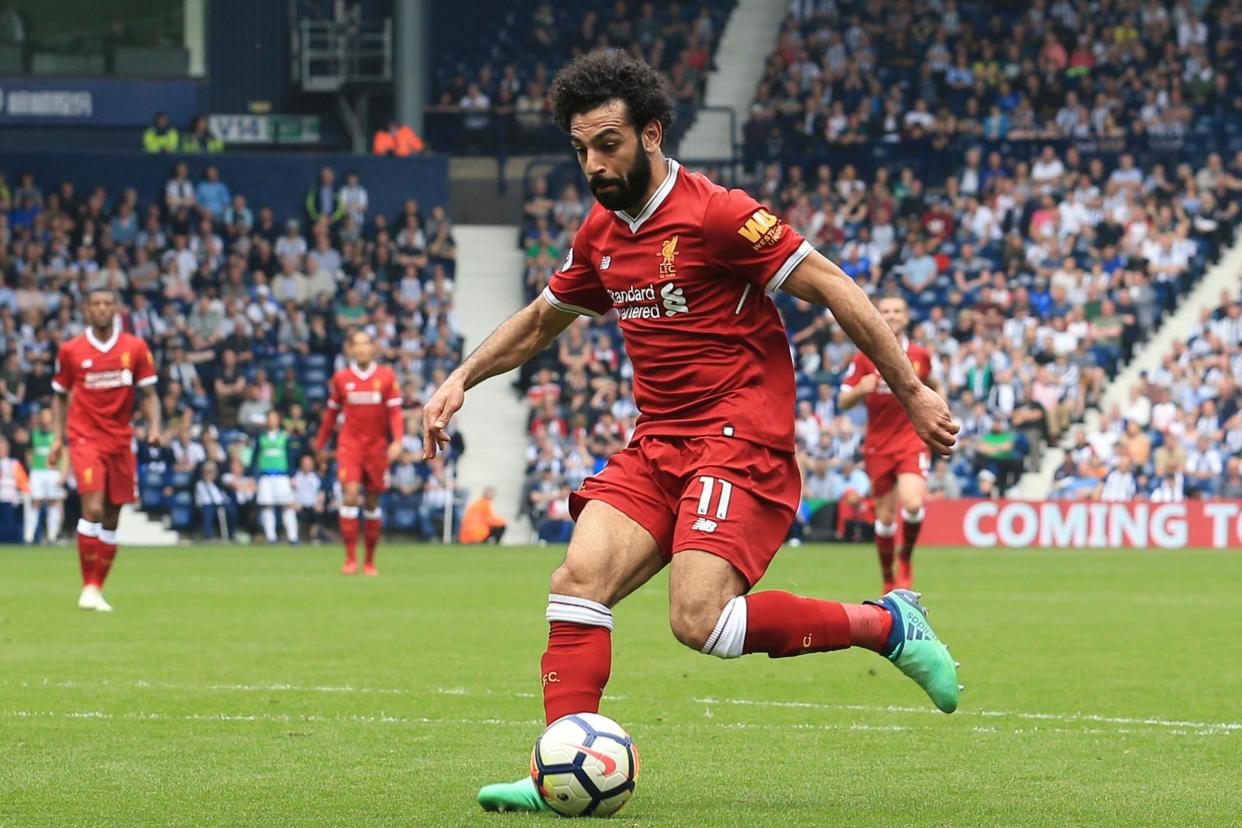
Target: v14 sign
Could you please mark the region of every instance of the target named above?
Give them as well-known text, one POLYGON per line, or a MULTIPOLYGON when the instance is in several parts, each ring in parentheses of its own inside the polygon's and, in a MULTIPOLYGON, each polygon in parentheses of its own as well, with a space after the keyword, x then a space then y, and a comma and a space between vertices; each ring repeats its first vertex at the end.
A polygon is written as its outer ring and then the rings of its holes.
POLYGON ((958 500, 929 502, 920 544, 990 548, 1171 548, 1194 547, 1242 550, 1242 501, 1188 501, 1173 503, 978 500, 958 500))

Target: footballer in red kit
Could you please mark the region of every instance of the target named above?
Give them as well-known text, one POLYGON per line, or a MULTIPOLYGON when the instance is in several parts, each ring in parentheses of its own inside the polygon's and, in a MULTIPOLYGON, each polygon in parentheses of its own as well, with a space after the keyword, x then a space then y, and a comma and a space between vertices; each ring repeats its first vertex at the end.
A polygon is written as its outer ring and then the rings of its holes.
POLYGON ((364 574, 377 575, 375 556, 382 527, 381 494, 386 490, 389 464, 399 456, 404 432, 401 391, 393 369, 375 362, 375 344, 367 331, 356 331, 348 338, 351 365, 333 374, 329 382, 329 396, 316 443, 316 450, 322 454, 333 432, 339 426, 336 455, 338 479, 342 486, 343 502, 339 515, 339 525, 347 556, 342 573, 353 574, 357 571, 356 547, 361 523, 365 547, 364 574))
MULTIPOLYGON (((920 381, 882 318, 859 287, 774 214, 742 192, 726 190, 663 155, 662 140, 672 118, 672 101, 655 69, 619 50, 597 50, 576 59, 556 75, 550 95, 557 124, 565 130, 597 203, 580 229, 562 266, 541 296, 499 326, 443 383, 424 409, 424 455, 430 459, 450 439, 445 429, 471 387, 535 357, 577 317, 615 313, 634 371, 634 398, 641 413, 631 442, 571 498, 576 525, 564 562, 553 572, 547 608, 548 642, 541 664, 545 720, 596 711, 611 670, 612 607, 668 565, 670 625, 677 640, 704 654, 730 659, 753 652, 782 657, 861 646, 880 652, 923 687, 942 711, 955 710, 959 689, 954 662, 929 627, 914 592, 895 591, 872 603, 850 604, 804 597, 778 590, 753 591, 792 524, 801 494, 793 437, 795 384, 788 340, 770 293, 779 289, 830 308, 849 335, 873 358, 910 412, 920 435, 940 453, 951 452, 956 430, 944 401, 920 381)), ((487 810, 544 810, 548 806, 531 778, 483 787, 478 802, 487 810)))
POLYGON ((57 354, 53 404, 54 436, 48 462, 56 464, 66 446, 82 503, 82 515, 77 528, 77 541, 83 585, 78 607, 98 611, 112 610, 101 591, 116 555, 118 522, 121 507, 135 498, 136 460, 133 449, 132 419, 136 389, 142 389, 142 407, 149 426, 150 439, 159 442, 160 412, 155 386, 158 379, 150 349, 141 338, 122 331, 114 292, 105 288, 89 292, 85 302, 86 332, 62 344, 57 354))
MULTIPOLYGON (((864 400, 868 416, 863 446, 865 470, 871 481, 875 507, 875 536, 885 590, 913 588, 913 552, 925 513, 926 481, 931 465, 931 452, 916 432, 903 406, 880 375, 875 365, 865 354, 859 353, 854 358, 842 383, 839 404, 842 409, 849 409, 864 400), (896 508, 899 502, 902 509, 901 546, 896 551, 897 569, 894 573, 894 558, 897 539, 896 508)), ((878 308, 894 335, 901 339, 918 379, 933 389, 940 387, 931 373, 931 354, 921 345, 909 342, 906 336, 909 320, 908 304, 900 296, 891 296, 880 299, 878 308)))

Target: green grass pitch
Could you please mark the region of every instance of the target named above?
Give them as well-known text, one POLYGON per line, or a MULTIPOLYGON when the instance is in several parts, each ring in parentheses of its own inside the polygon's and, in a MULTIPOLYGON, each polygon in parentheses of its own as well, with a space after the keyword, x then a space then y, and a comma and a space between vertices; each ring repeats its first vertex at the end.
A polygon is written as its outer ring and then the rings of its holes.
MULTIPOLYGON (((0 550, 0 825, 462 825, 517 826, 552 823, 556 816, 484 815, 473 801, 479 784, 521 776, 541 723, 537 663, 544 643, 546 582, 560 550, 388 546, 381 551, 379 579, 340 576, 336 548, 197 546, 171 550, 122 549, 107 594, 117 610, 109 616, 76 610, 76 559, 71 549, 0 550)), ((631 729, 644 760, 635 797, 614 822, 621 825, 1236 826, 1242 818, 1242 555, 1232 552, 926 551, 920 552, 918 576, 936 628, 962 662, 966 693, 957 715, 938 715, 916 687, 875 654, 855 651, 775 661, 756 656, 726 663, 684 650, 667 632, 665 582, 660 578, 622 604, 616 613, 613 676, 602 711, 631 729)), ((851 601, 871 596, 879 583, 871 549, 859 547, 785 549, 762 585, 851 601)))

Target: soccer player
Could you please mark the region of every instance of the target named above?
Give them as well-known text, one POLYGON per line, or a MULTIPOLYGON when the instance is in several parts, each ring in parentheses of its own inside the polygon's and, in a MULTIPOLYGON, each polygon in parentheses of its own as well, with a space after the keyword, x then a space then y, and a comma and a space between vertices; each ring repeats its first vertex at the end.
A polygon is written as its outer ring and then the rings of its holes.
POLYGON ((100 287, 87 293, 84 312, 87 328, 84 333, 60 345, 53 382, 53 442, 47 458, 50 465, 56 466, 66 445, 80 495, 82 515, 77 525, 77 542, 83 582, 79 608, 106 612, 112 609, 101 592, 118 550, 116 533, 121 507, 135 497, 136 466, 131 422, 136 388, 142 388, 142 409, 149 427, 148 441, 160 444, 160 407, 155 385, 158 380, 151 351, 141 338, 122 331, 114 292, 100 287))
POLYGON ((316 445, 317 452, 322 453, 339 420, 341 425, 337 448, 338 480, 342 487, 343 504, 339 511, 339 525, 346 552, 342 573, 349 575, 357 571, 356 549, 359 532, 359 502, 364 501, 365 575, 378 575, 374 560, 382 526, 382 512, 378 501, 386 486, 388 465, 400 455, 404 428, 399 384, 392 370, 375 362, 375 345, 370 333, 359 329, 348 338, 350 366, 335 373, 330 380, 330 393, 316 445))
POLYGON ((281 426, 281 414, 275 410, 270 410, 267 415, 266 430, 259 434, 254 459, 258 483, 257 503, 260 507, 260 519, 267 543, 277 543, 276 509, 280 507, 287 541, 298 544, 298 516, 293 504, 293 493, 290 475, 289 446, 289 435, 281 426))
POLYGON ((55 437, 53 415, 51 408, 46 408, 38 413, 36 425, 32 430, 29 454, 30 476, 30 509, 25 522, 25 543, 33 543, 38 530, 39 514, 43 513, 43 538, 46 543, 54 543, 58 540, 64 516, 64 461, 52 466, 48 460, 55 437))
MULTIPOLYGON (((863 445, 865 469, 870 480, 875 501, 875 537, 885 590, 913 588, 912 556, 925 513, 923 505, 927 494, 926 480, 931 466, 931 453, 916 431, 910 417, 871 359, 863 353, 857 353, 846 374, 839 398, 840 409, 848 409, 865 400, 868 419, 863 445), (896 507, 899 502, 902 508, 901 546, 897 556, 897 573, 893 570, 896 535, 896 507)), ((931 376, 932 360, 926 348, 908 340, 909 309, 905 299, 898 296, 881 298, 878 310, 895 337, 899 339, 918 378, 931 389, 938 389, 938 382, 931 376)))
MULTIPOLYGON (((611 669, 612 607, 668 565, 671 629, 678 640, 699 652, 729 659, 753 652, 782 657, 861 646, 883 654, 924 689, 942 711, 953 712, 960 696, 955 663, 932 631, 913 592, 895 591, 872 603, 844 604, 773 590, 752 592, 790 528, 801 496, 793 433, 795 382, 786 334, 769 293, 778 289, 829 308, 845 330, 879 367, 922 437, 939 453, 950 453, 957 428, 943 399, 919 380, 894 337, 864 292, 789 226, 741 191, 727 190, 665 158, 661 144, 672 119, 672 101, 656 70, 620 51, 597 50, 575 59, 559 73, 550 91, 555 119, 566 132, 597 201, 543 295, 502 323, 443 383, 424 409, 424 452, 429 457, 450 440, 446 428, 469 388, 535 357, 579 315, 595 317, 615 308, 634 370, 633 389, 641 413, 631 443, 571 497, 571 512, 577 523, 564 562, 553 572, 547 612, 550 638, 540 666, 546 721, 579 712, 596 712, 611 669)), ((478 801, 488 810, 542 810, 547 808, 530 777, 481 789, 478 801)))

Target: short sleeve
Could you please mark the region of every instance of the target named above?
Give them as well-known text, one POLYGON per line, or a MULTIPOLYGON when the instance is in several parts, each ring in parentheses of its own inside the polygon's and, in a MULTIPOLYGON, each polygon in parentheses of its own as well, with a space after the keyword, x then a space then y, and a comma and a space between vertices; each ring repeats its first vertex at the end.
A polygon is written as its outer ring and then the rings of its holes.
POLYGON ((340 392, 340 386, 334 374, 329 380, 329 397, 327 401, 327 407, 334 410, 339 410, 342 406, 342 396, 340 392))
POLYGON ((73 386, 74 381, 73 360, 66 343, 61 345, 58 351, 55 363, 55 374, 52 380, 52 387, 57 393, 67 394, 73 386))
POLYGON ((559 310, 593 318, 606 313, 612 306, 611 300, 591 262, 590 256, 585 247, 580 229, 562 265, 552 276, 542 294, 545 301, 559 310))
POLYGON ((398 380, 394 374, 390 373, 384 390, 384 397, 385 405, 389 407, 396 407, 402 405, 403 401, 398 380))
POLYGON ((840 390, 853 390, 855 384, 865 376, 869 371, 869 367, 866 363, 866 357, 860 352, 855 354, 842 379, 840 385, 840 390))
POLYGON ((144 341, 138 344, 135 362, 136 368, 134 376, 136 385, 140 387, 145 387, 153 385, 158 381, 158 377, 152 353, 150 349, 144 341))
POLYGON ((704 222, 705 237, 717 265, 770 292, 777 290, 801 261, 814 249, 799 233, 743 191, 734 189, 716 194, 709 200, 704 222))

